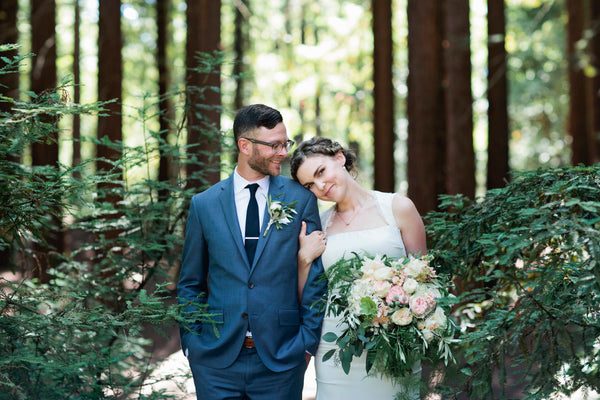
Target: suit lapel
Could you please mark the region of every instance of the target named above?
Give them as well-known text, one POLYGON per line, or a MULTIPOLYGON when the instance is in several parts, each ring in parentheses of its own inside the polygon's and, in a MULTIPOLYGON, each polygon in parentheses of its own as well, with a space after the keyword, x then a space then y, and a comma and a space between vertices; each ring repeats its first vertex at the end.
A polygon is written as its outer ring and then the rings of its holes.
MULTIPOLYGON (((261 234, 257 246, 255 257, 255 261, 259 259, 269 240, 269 239, 276 229, 276 226, 272 225, 267 234, 265 238, 264 233, 266 231, 270 218, 268 212, 268 204, 264 207, 266 207, 261 227, 261 234)), ((285 202, 284 184, 284 180, 279 177, 271 177, 269 185, 269 193, 271 199, 283 202, 285 202), (275 199, 276 195, 278 197, 275 199)), ((252 270, 256 263, 256 262, 252 266, 252 270)))
POLYGON ((219 202, 225 218, 225 221, 229 228, 233 239, 237 248, 240 253, 242 258, 248 263, 245 250, 236 210, 233 180, 231 175, 224 183, 222 187, 222 191, 219 197, 219 202))

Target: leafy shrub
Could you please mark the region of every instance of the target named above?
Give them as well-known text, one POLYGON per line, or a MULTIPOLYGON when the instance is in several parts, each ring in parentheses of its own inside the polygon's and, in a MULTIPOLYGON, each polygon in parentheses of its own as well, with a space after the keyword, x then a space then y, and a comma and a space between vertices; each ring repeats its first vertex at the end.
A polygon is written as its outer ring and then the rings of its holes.
MULTIPOLYGON (((175 140, 167 141, 161 131, 143 131, 144 143, 136 148, 102 139, 84 138, 98 145, 111 146, 123 155, 116 160, 91 160, 72 168, 59 165, 33 166, 22 163, 21 156, 29 144, 51 140, 58 134, 57 120, 60 116, 85 113, 96 115, 103 112, 103 104, 77 105, 62 101, 62 87, 41 98, 33 94, 35 101, 2 100, 11 102, 11 110, 0 113, 0 250, 10 254, 10 269, 26 276, 13 282, 0 277, 0 399, 43 399, 168 398, 164 393, 140 391, 150 370, 148 349, 151 343, 144 336, 144 327, 150 324, 160 331, 181 321, 180 309, 168 287, 177 273, 187 209, 191 196, 202 188, 188 187, 186 175, 179 173, 166 181, 158 181, 150 175, 158 154, 168 155, 174 166, 181 172, 186 162, 200 163, 200 175, 205 166, 193 155, 198 145, 180 146, 184 123, 172 121, 175 140), (63 230, 76 239, 76 247, 62 253, 45 241, 47 234, 63 234, 63 230), (30 278, 31 268, 47 268, 48 282, 30 278), (131 170, 141 167, 148 173, 145 177, 133 179, 131 170), (52 253, 49 263, 42 265, 40 257, 52 253), (62 220, 62 226, 51 226, 56 219, 62 220)), ((153 126, 148 120, 157 117, 146 111, 156 108, 157 98, 139 113, 143 127, 153 126)), ((14 58, 0 72, 13 74, 22 58, 14 58)), ((199 307, 195 318, 210 321, 205 309, 199 307)), ((204 126, 203 134, 221 138, 219 132, 204 126)), ((169 95, 176 99, 182 93, 175 91, 169 95)), ((195 182, 202 182, 202 176, 195 176, 195 182)))
POLYGON ((489 191, 481 201, 472 202, 461 196, 444 196, 441 203, 442 211, 428 214, 428 233, 431 240, 430 247, 436 251, 437 260, 447 272, 455 274, 461 306, 453 313, 463 330, 461 346, 464 364, 459 377, 463 384, 447 388, 452 393, 462 392, 472 398, 506 398, 517 384, 521 389, 520 396, 533 399, 547 398, 558 393, 570 394, 579 389, 600 391, 599 361, 600 312, 600 165, 589 167, 578 167, 532 171, 516 174, 513 181, 504 188, 489 191))

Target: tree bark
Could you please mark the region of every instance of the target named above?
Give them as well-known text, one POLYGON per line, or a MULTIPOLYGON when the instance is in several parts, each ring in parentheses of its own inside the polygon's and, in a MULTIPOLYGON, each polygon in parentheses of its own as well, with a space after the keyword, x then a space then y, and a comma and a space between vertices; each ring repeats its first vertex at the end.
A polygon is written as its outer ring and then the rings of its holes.
POLYGON ((590 165, 592 160, 592 147, 588 133, 592 131, 588 127, 586 100, 586 79, 583 71, 579 64, 579 58, 576 47, 577 42, 581 39, 583 34, 584 14, 584 0, 570 0, 566 2, 568 15, 567 34, 567 56, 569 71, 569 93, 570 97, 568 131, 572 138, 572 164, 575 165, 581 164, 590 165))
MULTIPOLYGON (((17 44, 19 38, 17 24, 18 0, 4 0, 0 2, 0 44, 17 44)), ((5 96, 14 99, 18 99, 19 81, 19 75, 16 71, 15 73, 5 74, 0 74, 0 93, 5 96)), ((0 101, 0 112, 9 112, 12 107, 12 103, 5 101, 0 101)), ((19 53, 16 49, 1 53, 1 57, 6 57, 11 59, 19 53)), ((7 65, 4 61, 0 59, 0 67, 7 65)))
MULTIPOLYGON (((55 32, 56 6, 54 0, 31 0, 31 50, 35 54, 30 74, 30 90, 38 95, 36 102, 44 103, 54 101, 50 94, 55 91, 57 83, 56 72, 56 37, 55 32)), ((64 241, 62 221, 62 210, 54 209, 50 218, 49 223, 44 229, 43 233, 46 243, 34 245, 37 275, 41 282, 48 282, 51 276, 46 272, 60 261, 55 257, 63 252, 64 246, 64 241)), ((31 144, 31 152, 32 166, 42 166, 46 165, 58 168, 59 153, 57 120, 47 118, 43 119, 45 137, 38 141, 31 144)))
MULTIPOLYGON (((79 1, 75 1, 73 6, 74 8, 74 41, 73 64, 73 71, 74 95, 73 100, 75 104, 80 104, 80 84, 81 80, 80 73, 80 60, 81 56, 80 35, 81 13, 79 1)), ((80 146, 81 132, 80 115, 76 112, 73 116, 73 131, 72 135, 73 141, 73 145, 72 164, 74 168, 81 163, 81 144, 80 146)))
POLYGON ((372 25, 374 40, 373 62, 374 66, 373 78, 374 84, 373 96, 374 100, 373 122, 374 130, 374 149, 375 153, 374 162, 374 189, 387 192, 395 192, 395 163, 394 159, 395 135, 393 71, 392 4, 391 0, 372 0, 372 25))
MULTIPOLYGON (((97 134, 98 140, 106 136, 111 142, 122 141, 122 80, 123 76, 122 57, 122 37, 120 19, 121 0, 101 0, 99 4, 98 62, 98 101, 117 100, 105 106, 109 115, 98 119, 97 134)), ((97 155, 112 161, 118 160, 122 152, 119 148, 100 145, 97 149, 97 155)), ((100 168, 112 168, 110 164, 101 163, 100 168)))
MULTIPOLYGON (((4 0, 0 2, 0 44, 17 44, 18 40, 17 20, 18 4, 18 0, 4 0)), ((0 94, 13 99, 17 99, 19 91, 19 74, 15 69, 15 72, 6 74, 0 74, 0 94)), ((8 248, 0 250, 0 268, 8 267, 13 264, 12 259, 12 247, 10 243, 8 248)), ((0 113, 8 113, 12 108, 12 102, 0 100, 0 113)), ((1 53, 1 57, 6 57, 11 59, 18 55, 17 49, 1 53)), ((10 161, 19 162, 21 154, 11 154, 8 158, 10 161)), ((7 64, 0 58, 0 69, 7 64)))
POLYGON ((444 53, 444 62, 445 68, 447 144, 446 154, 447 160, 446 189, 449 194, 462 194, 473 199, 475 194, 475 162, 473 142, 473 122, 471 82, 471 56, 470 47, 469 0, 445 0, 444 5, 444 23, 445 28, 444 53))
MULTIPOLYGON (((32 51, 35 55, 30 74, 30 90, 38 95, 55 89, 57 84, 56 71, 56 46, 55 25, 56 13, 54 0, 33 0, 31 3, 31 37, 32 51)), ((55 165, 58 161, 58 152, 57 129, 51 136, 50 141, 44 141, 32 144, 32 161, 33 165, 55 165)))
POLYGON ((504 0, 488 0, 488 124, 488 152, 487 175, 487 189, 504 187, 509 178, 509 141, 508 108, 507 70, 505 40, 505 23, 504 0))
POLYGON ((187 139, 188 145, 199 145, 188 150, 197 156, 198 162, 186 164, 186 172, 188 180, 188 187, 194 187, 200 190, 220 180, 220 139, 219 135, 221 98, 220 93, 220 69, 219 65, 212 72, 204 73, 193 69, 197 67, 196 52, 211 53, 220 49, 220 22, 221 0, 187 0, 187 9, 186 13, 187 27, 186 60, 187 74, 186 78, 187 92, 187 119, 188 135, 187 139))
POLYGON ((600 162, 600 1, 589 1, 590 13, 590 23, 591 29, 594 34, 590 44, 590 51, 593 65, 597 73, 591 79, 590 89, 591 107, 591 145, 594 149, 592 164, 600 162))
MULTIPOLYGON (((169 143, 168 139, 175 116, 173 104, 168 93, 171 83, 171 73, 169 65, 170 61, 167 52, 169 40, 171 36, 170 20, 169 15, 171 7, 171 0, 156 0, 156 7, 157 29, 157 59, 159 79, 159 133, 160 131, 158 181, 161 182, 169 182, 172 178, 172 160, 165 150, 165 146, 169 143)), ((169 195, 169 189, 162 189, 159 193, 159 201, 165 202, 169 195)))
POLYGON ((442 0, 409 0, 407 12, 408 20, 408 50, 409 54, 408 101, 407 107, 408 113, 408 194, 422 215, 430 211, 436 209, 439 195, 445 192, 445 138, 443 74, 442 68, 441 25, 442 0))

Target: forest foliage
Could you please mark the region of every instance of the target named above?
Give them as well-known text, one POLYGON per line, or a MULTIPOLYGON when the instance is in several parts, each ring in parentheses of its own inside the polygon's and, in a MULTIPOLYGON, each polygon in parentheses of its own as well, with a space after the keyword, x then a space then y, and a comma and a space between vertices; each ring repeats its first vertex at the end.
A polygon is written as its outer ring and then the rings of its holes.
MULTIPOLYGON (((117 149, 123 155, 117 159, 89 159, 74 168, 61 165, 32 166, 23 164, 19 156, 33 143, 53 140, 61 117, 75 114, 104 115, 103 103, 83 105, 70 103, 64 93, 70 82, 64 82, 61 87, 40 95, 25 93, 31 100, 13 101, 11 110, 0 115, 0 249, 9 255, 14 272, 25 274, 19 279, 0 278, 0 399, 83 399, 124 398, 135 395, 139 398, 166 398, 160 394, 141 390, 150 367, 149 340, 144 330, 151 324, 160 332, 178 322, 185 326, 169 286, 177 273, 188 201, 200 188, 187 186, 185 177, 178 176, 168 181, 158 181, 149 174, 143 179, 127 179, 130 169, 150 164, 160 151, 180 165, 198 160, 188 155, 196 150, 192 146, 166 144, 156 130, 143 131, 144 142, 136 147, 89 137, 81 139, 117 149), (48 247, 47 236, 63 234, 73 241, 64 253, 48 247), (65 224, 58 227, 51 223, 51 218, 59 218, 65 224), (48 275, 45 280, 36 274, 43 269, 48 275)), ((24 57, 16 57, 0 73, 13 73, 24 57)), ((201 307, 195 318, 210 321, 210 316, 201 307)), ((176 134, 181 134, 181 123, 172 120, 176 134)), ((140 110, 140 117, 152 117, 140 110)))
POLYGON ((504 188, 489 190, 482 200, 474 202, 462 196, 445 196, 441 202, 442 211, 429 213, 427 229, 439 269, 455 276, 459 305, 453 314, 462 331, 459 348, 463 355, 455 379, 463 384, 447 388, 451 393, 462 392, 476 399, 512 398, 515 392, 530 399, 546 399, 561 393, 569 395, 578 390, 600 392, 600 311, 599 306, 600 276, 600 166, 532 170, 515 174, 513 181, 504 188))

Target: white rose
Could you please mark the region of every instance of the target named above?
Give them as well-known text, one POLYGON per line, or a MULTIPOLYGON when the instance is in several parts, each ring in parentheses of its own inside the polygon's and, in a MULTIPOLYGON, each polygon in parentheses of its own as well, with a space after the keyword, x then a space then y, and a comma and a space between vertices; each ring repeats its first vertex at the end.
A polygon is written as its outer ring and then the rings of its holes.
POLYGON ((415 279, 411 278, 407 278, 403 284, 403 288, 406 293, 410 295, 414 293, 418 287, 418 283, 415 279))
POLYGON ((391 317, 391 321, 395 324, 400 326, 404 326, 409 325, 412 321, 413 318, 411 313, 409 309, 404 307, 403 307, 393 313, 391 317))
POLYGON ((374 276, 375 272, 379 269, 385 267, 385 265, 378 255, 377 257, 373 258, 374 259, 366 258, 364 259, 362 265, 360 269, 364 276, 368 278, 375 279, 374 276))
POLYGON ((385 266, 380 268, 379 268, 374 271, 373 275, 376 280, 381 280, 379 281, 386 280, 391 280, 394 274, 394 270, 389 267, 385 266))
POLYGON ((432 332, 432 331, 425 329, 426 330, 422 330, 422 333, 424 338, 428 343, 431 342, 434 337, 434 335, 432 332))
POLYGON ((432 315, 427 318, 425 322, 425 329, 432 331, 439 330, 443 330, 446 326, 447 322, 447 318, 442 308, 437 307, 432 315))
POLYGON ((420 259, 411 259, 408 263, 404 265, 404 269, 407 275, 408 276, 413 278, 418 279, 422 278, 427 272, 427 262, 420 259))
POLYGON ((379 297, 386 297, 388 293, 392 286, 393 285, 389 282, 384 280, 379 280, 374 282, 373 287, 374 294, 379 297))

